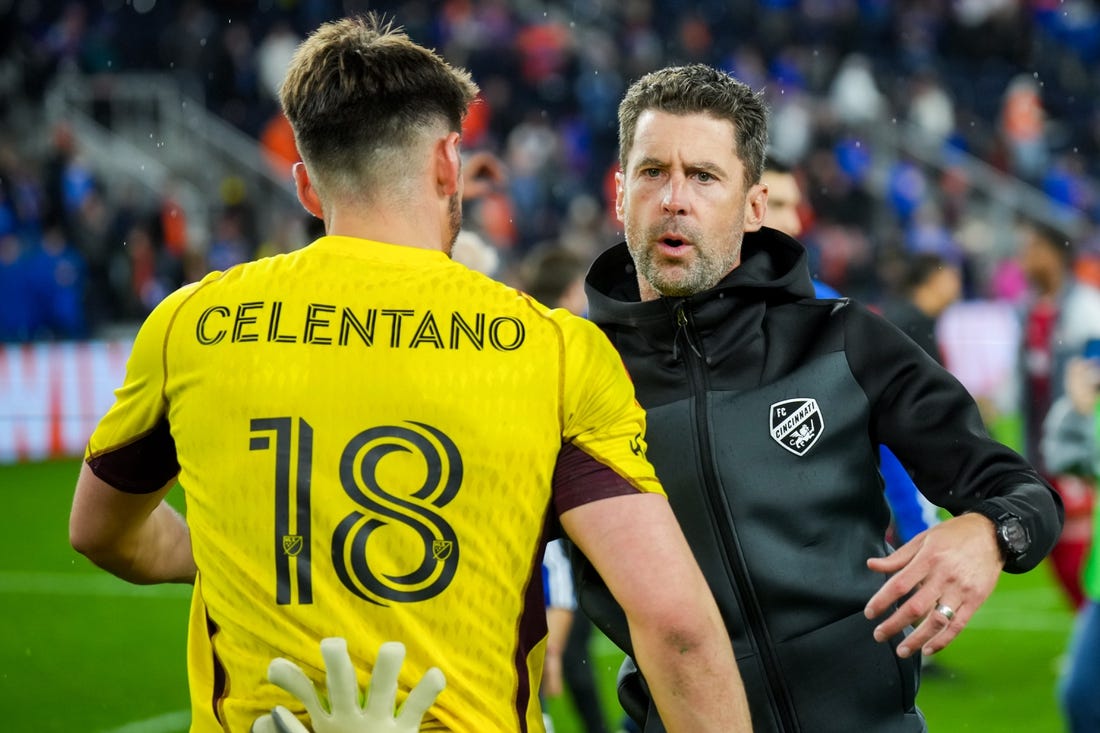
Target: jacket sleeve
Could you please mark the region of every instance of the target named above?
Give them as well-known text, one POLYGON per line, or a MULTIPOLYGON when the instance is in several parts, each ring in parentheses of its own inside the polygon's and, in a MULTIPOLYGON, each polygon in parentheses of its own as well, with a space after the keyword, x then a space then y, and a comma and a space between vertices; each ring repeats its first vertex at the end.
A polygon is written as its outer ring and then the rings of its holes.
POLYGON ((853 373, 869 401, 871 439, 890 448, 911 473, 917 486, 932 502, 956 515, 981 507, 986 514, 1008 512, 1019 516, 1030 533, 1032 547, 1023 557, 1007 562, 1005 571, 1017 573, 1032 569, 1052 550, 1063 524, 1063 506, 1056 492, 1019 454, 990 437, 974 400, 958 380, 893 325, 859 305, 853 304, 843 309, 846 354, 853 373))

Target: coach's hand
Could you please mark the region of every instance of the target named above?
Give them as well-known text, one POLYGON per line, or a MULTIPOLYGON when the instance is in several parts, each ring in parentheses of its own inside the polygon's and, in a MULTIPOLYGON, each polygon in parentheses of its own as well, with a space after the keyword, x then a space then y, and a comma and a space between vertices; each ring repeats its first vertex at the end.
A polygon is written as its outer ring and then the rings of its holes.
MULTIPOLYGON (((300 700, 308 713, 313 733, 413 733, 418 732, 423 716, 446 685, 444 675, 437 667, 430 668, 409 695, 398 715, 394 714, 398 684, 398 673, 405 655, 405 646, 399 642, 386 642, 380 647, 368 693, 365 707, 361 706, 358 684, 345 639, 336 637, 322 640, 321 650, 325 665, 330 710, 325 709, 313 684, 296 664, 282 658, 273 659, 268 670, 268 679, 300 700)), ((309 733, 310 729, 305 726, 285 707, 277 706, 270 715, 264 715, 253 724, 252 733, 309 733)))
POLYGON ((868 568, 892 575, 866 605, 865 614, 870 620, 878 617, 907 595, 912 594, 873 631, 876 641, 890 640, 911 624, 917 627, 898 645, 897 654, 905 658, 918 650, 928 656, 946 647, 961 631, 972 616, 993 591, 1004 563, 991 520, 979 514, 968 513, 945 521, 921 533, 886 557, 868 559, 868 568))

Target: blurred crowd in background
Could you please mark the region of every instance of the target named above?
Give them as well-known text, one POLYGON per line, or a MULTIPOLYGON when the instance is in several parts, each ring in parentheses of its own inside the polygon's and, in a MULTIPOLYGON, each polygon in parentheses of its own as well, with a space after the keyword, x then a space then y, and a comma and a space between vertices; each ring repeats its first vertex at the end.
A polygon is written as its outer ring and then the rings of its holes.
MULTIPOLYGON (((295 204, 272 206, 241 172, 200 188, 200 207, 172 171, 152 196, 95 163, 73 121, 49 112, 49 91, 62 80, 76 78, 105 98, 119 74, 155 73, 241 133, 277 185, 290 186, 295 143, 277 102, 277 90, 296 45, 319 23, 368 9, 387 13, 416 40, 470 70, 482 91, 463 128, 463 146, 472 159, 497 161, 503 176, 483 179, 484 189, 465 203, 465 227, 454 256, 549 303, 585 313, 581 279, 594 256, 622 238, 613 208, 617 152, 617 104, 628 85, 644 73, 671 64, 700 62, 723 68, 763 93, 770 107, 771 159, 795 176, 801 196, 795 230, 810 253, 812 274, 818 282, 884 311, 897 324, 926 337, 944 309, 960 300, 1011 307, 1012 356, 1021 390, 1005 411, 1022 413, 1025 456, 1042 468, 1036 444, 1044 415, 1061 390, 1064 362, 1072 353, 1061 319, 1100 329, 1100 313, 1077 307, 1067 294, 1080 282, 1100 286, 1100 73, 1100 9, 1090 0, 466 0, 377 2, 362 0, 0 0, 0 344, 129 335, 167 293, 214 270, 305 246, 323 232, 320 223, 295 204), (989 205, 999 176, 1030 196, 1010 211, 989 205), (925 155, 897 142, 920 138, 925 155)), ((1053 561, 1070 605, 1081 605, 1080 562, 1091 538, 1092 486, 1072 477, 1052 477, 1066 504, 1066 533, 1053 561)), ((951 325, 989 356, 999 346, 991 330, 1007 309, 991 308, 951 325)), ((974 390, 992 369, 972 350, 969 380, 958 362, 945 361, 983 404, 991 389, 974 390)), ((91 112, 107 130, 120 121, 109 106, 91 112)), ((590 683, 568 682, 579 705, 590 683)), ((592 713, 588 731, 606 730, 592 713)))
POLYGON ((206 241, 192 241, 190 215, 169 185, 153 203, 132 197, 88 163, 79 138, 59 119, 32 146, 6 122, 16 100, 35 110, 56 78, 77 73, 93 81, 128 71, 162 71, 222 118, 257 141, 278 176, 288 178, 294 143, 278 108, 276 92, 294 46, 324 20, 367 9, 387 12, 416 39, 470 70, 483 91, 464 128, 464 147, 496 155, 505 167, 505 181, 466 207, 466 228, 492 251, 493 274, 523 286, 524 260, 549 248, 564 248, 587 260, 620 237, 610 205, 617 158, 617 103, 630 80, 668 63, 704 62, 724 68, 765 94, 771 108, 772 156, 795 169, 806 197, 800 212, 816 278, 872 306, 888 296, 906 257, 935 253, 962 269, 965 298, 1020 299, 1027 289, 1011 242, 992 241, 994 229, 971 205, 966 154, 1023 182, 1081 216, 1087 227, 1065 227, 1083 276, 1097 278, 1095 222, 1100 222, 1100 91, 1100 13, 1094 3, 1075 0, 790 0, 674 2, 667 0, 373 2, 326 0, 160 0, 106 0, 78 2, 0 0, 0 341, 85 338, 120 324, 137 323, 171 288, 244 260, 305 245, 320 231, 304 213, 260 210, 243 182, 230 177, 209 194, 206 241), (934 142, 946 166, 931 167, 901 154, 880 177, 872 174, 873 148, 882 129, 915 130, 934 142))

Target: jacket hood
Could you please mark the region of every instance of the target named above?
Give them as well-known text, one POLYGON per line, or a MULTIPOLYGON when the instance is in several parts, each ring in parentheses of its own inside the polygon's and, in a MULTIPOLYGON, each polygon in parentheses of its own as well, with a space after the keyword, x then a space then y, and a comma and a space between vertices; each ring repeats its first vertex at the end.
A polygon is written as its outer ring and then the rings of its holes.
POLYGON ((637 322, 638 318, 667 312, 670 305, 683 300, 693 303, 701 303, 720 297, 734 296, 747 290, 755 291, 750 296, 752 300, 789 301, 815 297, 809 272, 807 251, 799 242, 778 230, 762 227, 759 231, 746 233, 742 239, 742 263, 711 289, 685 298, 662 297, 656 301, 641 303, 633 260, 624 241, 603 252, 594 262, 586 279, 585 287, 592 319, 598 322, 637 322))

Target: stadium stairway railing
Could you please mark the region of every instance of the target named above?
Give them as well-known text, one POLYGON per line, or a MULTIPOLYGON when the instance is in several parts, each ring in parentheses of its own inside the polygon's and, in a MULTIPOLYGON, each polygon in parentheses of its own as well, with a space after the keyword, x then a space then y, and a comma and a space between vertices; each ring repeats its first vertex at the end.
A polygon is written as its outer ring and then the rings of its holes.
MULTIPOLYGON (((92 78, 71 73, 59 75, 46 94, 44 107, 48 125, 66 120, 81 141, 81 148, 104 178, 135 181, 156 193, 171 185, 184 201, 195 246, 207 244, 224 182, 236 178, 242 183, 250 204, 258 211, 297 210, 298 204, 290 175, 278 178, 266 161, 258 141, 207 110, 203 101, 185 91, 171 74, 127 73, 92 78)), ((261 216, 261 240, 270 235, 261 216)))

